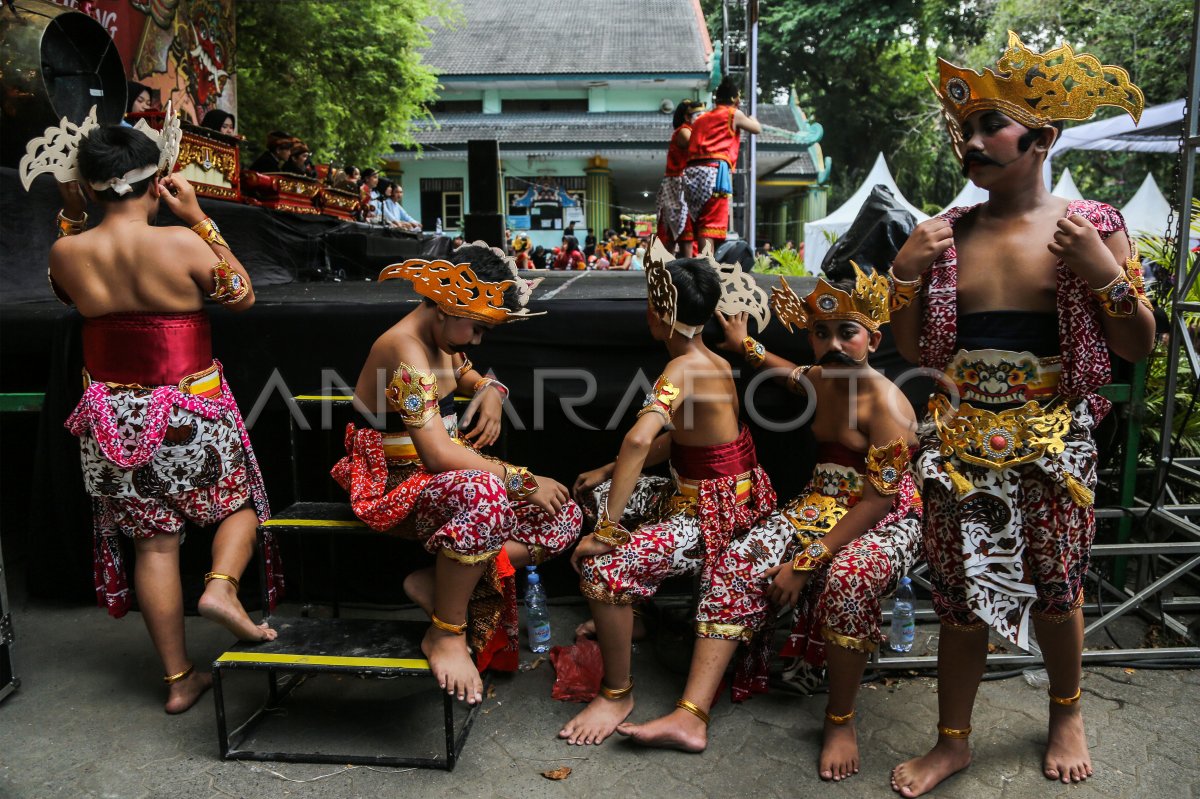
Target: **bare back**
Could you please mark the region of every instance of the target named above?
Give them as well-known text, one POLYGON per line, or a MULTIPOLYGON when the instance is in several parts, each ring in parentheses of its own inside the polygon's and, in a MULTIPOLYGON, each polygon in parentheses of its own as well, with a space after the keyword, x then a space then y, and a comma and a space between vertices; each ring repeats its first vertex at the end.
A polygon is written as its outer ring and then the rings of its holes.
POLYGON ((673 421, 672 440, 686 446, 711 446, 728 443, 737 439, 739 434, 739 399, 730 367, 724 359, 705 348, 673 359, 668 365, 667 373, 681 391, 682 400, 674 415, 673 421))
POLYGON ((1058 220, 1067 214, 1068 200, 1053 196, 1053 210, 1028 218, 995 219, 984 216, 978 209, 962 218, 955 227, 958 268, 958 305, 960 314, 996 310, 1015 310, 1052 312, 1056 310, 1057 258, 1046 248, 1053 240, 1058 220))
POLYGON ((158 227, 122 220, 119 227, 107 221, 102 225, 78 235, 59 239, 51 249, 50 273, 58 286, 67 294, 84 317, 95 317, 118 312, 151 312, 172 313, 196 311, 203 306, 205 293, 212 288, 211 268, 219 258, 193 231, 180 227, 158 227))

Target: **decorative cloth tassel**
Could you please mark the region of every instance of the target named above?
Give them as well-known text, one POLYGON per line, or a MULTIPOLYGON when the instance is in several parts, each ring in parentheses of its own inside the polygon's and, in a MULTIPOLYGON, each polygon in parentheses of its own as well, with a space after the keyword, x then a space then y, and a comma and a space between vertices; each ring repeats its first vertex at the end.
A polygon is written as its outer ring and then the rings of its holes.
POLYGON ((965 496, 973 489, 973 485, 947 461, 943 465, 944 469, 954 486, 959 496, 965 496))
POLYGON ((1066 473, 1065 480, 1067 489, 1072 499, 1077 506, 1085 508, 1093 505, 1094 501, 1094 493, 1072 475, 1066 473))

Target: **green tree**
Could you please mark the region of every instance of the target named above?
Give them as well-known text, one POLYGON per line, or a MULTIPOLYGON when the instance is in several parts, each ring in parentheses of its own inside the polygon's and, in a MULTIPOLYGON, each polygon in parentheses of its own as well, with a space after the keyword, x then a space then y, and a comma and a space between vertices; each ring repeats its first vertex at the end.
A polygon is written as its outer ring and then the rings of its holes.
POLYGON ((268 131, 279 129, 304 139, 319 159, 371 165, 395 142, 410 143, 412 121, 427 115, 426 105, 436 99, 437 79, 432 70, 421 62, 421 50, 427 46, 430 19, 451 19, 455 13, 446 0, 405 0, 401 4, 384 0, 243 0, 237 4, 239 128, 252 147, 261 145, 268 131))

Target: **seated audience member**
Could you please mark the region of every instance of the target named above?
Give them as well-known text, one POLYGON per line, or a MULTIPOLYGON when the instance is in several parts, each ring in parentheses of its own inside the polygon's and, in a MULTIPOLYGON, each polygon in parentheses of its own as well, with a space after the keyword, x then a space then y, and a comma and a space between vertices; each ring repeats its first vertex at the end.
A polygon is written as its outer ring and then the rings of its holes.
MULTIPOLYGON (((139 114, 153 110, 152 93, 150 87, 137 82, 127 81, 127 92, 126 115, 133 114, 139 114)), ((131 123, 122 118, 120 125, 128 127, 132 127, 131 123)))
POLYGON ((201 126, 218 132, 224 135, 231 136, 237 136, 235 115, 226 111, 218 109, 214 109, 207 112, 202 121, 201 126))
POLYGON ((381 209, 381 203, 382 197, 377 189, 380 179, 378 172, 371 168, 362 169, 360 189, 362 199, 363 221, 370 223, 378 222, 381 209))
POLYGON ((359 190, 360 171, 356 166, 350 165, 346 165, 342 171, 337 175, 333 181, 333 188, 341 190, 355 192, 359 190))
POLYGON ((316 172, 310 161, 310 151, 306 144, 299 140, 295 140, 288 158, 281 166, 280 171, 311 178, 316 178, 316 172))
POLYGON ((573 270, 585 270, 587 266, 577 240, 574 236, 563 236, 562 245, 554 264, 554 269, 573 270))
POLYGON ((248 168, 253 171, 265 173, 275 173, 284 171, 282 167, 289 159, 293 147, 296 142, 291 136, 281 131, 272 131, 267 135, 266 144, 266 149, 248 168))
POLYGON ((383 222, 389 226, 412 232, 421 232, 422 224, 409 214, 402 206, 403 194, 403 187, 398 183, 388 183, 391 190, 390 200, 385 197, 382 213, 383 222))

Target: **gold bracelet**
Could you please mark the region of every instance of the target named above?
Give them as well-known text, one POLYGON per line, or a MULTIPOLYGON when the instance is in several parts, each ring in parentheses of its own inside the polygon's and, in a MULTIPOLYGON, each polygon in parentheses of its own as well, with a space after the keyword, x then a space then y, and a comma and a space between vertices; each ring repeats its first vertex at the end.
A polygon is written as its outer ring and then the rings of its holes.
POLYGON ((604 517, 598 522, 592 536, 601 543, 611 547, 618 547, 629 543, 631 539, 631 533, 618 522, 611 521, 604 517))
POLYGON ((706 727, 710 722, 710 715, 697 705, 685 699, 681 698, 675 703, 677 708, 681 709, 695 716, 703 722, 706 727))
POLYGON ((433 626, 440 630, 456 635, 465 635, 468 625, 467 621, 457 625, 446 622, 433 613, 431 619, 433 626))
POLYGON ((194 663, 185 669, 173 675, 167 675, 162 678, 164 683, 170 685, 187 678, 195 671, 194 663))
POLYGON ((1145 297, 1144 280, 1139 260, 1131 258, 1126 260, 1121 273, 1103 287, 1090 289, 1099 302, 1102 311, 1107 315, 1114 318, 1128 318, 1136 315, 1138 303, 1151 307, 1149 300, 1145 297))
POLYGON ((855 717, 856 712, 853 708, 850 712, 844 715, 840 715, 834 714, 827 710, 825 712, 825 718, 831 723, 837 726, 845 725, 855 717))
POLYGON ((517 466, 504 462, 504 484, 508 498, 514 501, 525 500, 539 489, 539 485, 527 467, 517 466))
POLYGON ((765 360, 767 352, 764 345, 751 337, 748 336, 743 339, 744 356, 746 361, 751 367, 756 368, 760 366, 765 360))
POLYGON ((602 681, 599 690, 599 694, 604 698, 611 701, 620 701, 633 691, 634 683, 632 676, 630 676, 628 685, 619 689, 612 689, 605 686, 602 681))
POLYGON ((1050 700, 1054 703, 1061 706, 1072 706, 1078 703, 1081 697, 1081 688, 1077 688, 1077 689, 1073 696, 1069 698, 1063 698, 1056 696, 1047 689, 1047 694, 1050 700))
POLYGON ((889 297, 889 312, 894 312, 909 305, 918 297, 921 289, 922 281, 920 277, 914 280, 904 280, 896 277, 890 270, 888 275, 889 297))
POLYGON ((191 226, 191 230, 201 237, 209 246, 219 245, 227 249, 230 249, 227 243, 216 224, 209 216, 202 220, 202 221, 191 226))
POLYGON ((971 725, 961 729, 952 728, 939 725, 938 730, 939 735, 951 739, 965 739, 969 737, 972 731, 971 725))
POLYGON ((818 570, 832 561, 833 555, 831 551, 821 540, 816 539, 794 557, 792 564, 793 571, 800 572, 810 572, 818 570))
POLYGON ((67 236, 76 235, 85 231, 87 227, 88 215, 85 211, 82 220, 72 220, 66 217, 61 209, 57 215, 56 221, 57 227, 57 233, 56 238, 61 238, 67 236))

